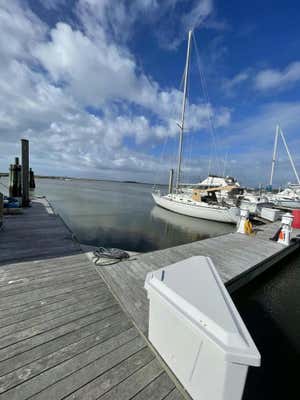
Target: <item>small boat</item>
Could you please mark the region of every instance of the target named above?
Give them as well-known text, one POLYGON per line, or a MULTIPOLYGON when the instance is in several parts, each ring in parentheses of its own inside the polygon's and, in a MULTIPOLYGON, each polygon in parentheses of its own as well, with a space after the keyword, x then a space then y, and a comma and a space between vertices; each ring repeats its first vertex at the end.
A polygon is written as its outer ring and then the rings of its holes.
POLYGON ((297 209, 300 208, 300 189, 295 189, 292 185, 281 191, 276 194, 269 195, 269 200, 273 202, 275 206, 287 208, 297 209))
POLYGON ((219 186, 202 189, 192 189, 192 192, 185 190, 180 187, 181 170, 183 143, 184 127, 188 78, 190 61, 192 31, 189 30, 186 63, 185 68, 183 97, 181 119, 181 123, 178 125, 180 129, 176 186, 174 193, 173 190, 173 173, 171 176, 171 183, 169 186, 169 193, 163 194, 159 191, 152 193, 153 199, 157 205, 173 212, 192 217, 221 222, 230 223, 235 223, 238 221, 239 213, 239 208, 234 206, 228 205, 223 201, 221 205, 215 193, 220 190, 219 186))
POLYGON ((262 208, 271 208, 274 204, 274 202, 270 200, 267 196, 263 195, 245 192, 240 202, 240 208, 247 210, 252 214, 258 214, 260 213, 262 208))

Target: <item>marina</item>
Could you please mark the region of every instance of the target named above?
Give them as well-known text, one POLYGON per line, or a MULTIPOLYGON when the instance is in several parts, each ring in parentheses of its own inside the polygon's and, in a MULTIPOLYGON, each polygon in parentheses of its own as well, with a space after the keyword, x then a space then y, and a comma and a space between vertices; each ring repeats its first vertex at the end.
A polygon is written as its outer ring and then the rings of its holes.
POLYGON ((287 247, 268 240, 278 228, 278 222, 261 226, 254 237, 234 233, 150 253, 134 255, 132 260, 105 267, 92 265, 90 253, 84 254, 70 231, 45 198, 33 199, 32 207, 25 209, 22 215, 5 215, 3 228, 0 233, 1 308, 0 330, 2 334, 0 342, 1 350, 1 399, 50 398, 97 398, 140 399, 189 399, 187 394, 168 368, 153 349, 147 338, 149 306, 144 288, 145 275, 149 272, 191 256, 200 255, 210 256, 230 292, 239 288, 285 257, 299 248, 299 241, 293 241, 287 247), (216 245, 220 252, 218 257, 215 251, 216 245))
POLYGON ((127 1, 63 0, 12 0, 0 2, 0 98, 0 400, 291 400, 299 397, 300 324, 300 169, 299 146, 300 104, 298 100, 300 73, 297 49, 300 20, 294 4, 251 5, 234 2, 228 6, 214 0, 127 1))
MULTIPOLYGON (((22 168, 17 157, 10 169, 9 186, 1 183, 8 191, 9 196, 1 196, 0 267, 0 331, 3 335, 0 341, 0 396, 5 399, 53 398, 58 399, 72 398, 151 399, 200 399, 204 396, 219 400, 238 400, 242 398, 249 366, 260 367, 261 356, 230 296, 297 251, 300 246, 299 212, 285 213, 265 203, 256 195, 246 199, 253 207, 240 206, 237 224, 222 233, 220 222, 197 219, 196 228, 215 225, 216 231, 212 236, 155 251, 141 252, 99 247, 79 242, 77 235, 57 212, 45 196, 34 195, 29 189, 36 189, 33 170, 24 179, 24 161, 29 159, 29 142, 22 139, 22 168), (221 371, 215 386, 208 382, 215 380, 216 361, 221 371), (198 362, 200 351, 205 353, 206 363, 198 362), (19 185, 23 178, 29 185, 19 185), (219 354, 214 362, 215 352, 219 354), (292 228, 294 218, 296 227, 292 228)), ((149 214, 169 225, 177 224, 181 228, 186 229, 182 219, 189 219, 186 215, 155 206, 149 214)), ((195 196, 197 191, 215 193, 213 181, 217 178, 211 176, 209 185, 202 184, 202 189, 184 189, 180 196, 195 196)), ((220 196, 227 196, 228 180, 219 177, 217 187, 220 196)), ((241 193, 236 183, 237 197, 241 193)))

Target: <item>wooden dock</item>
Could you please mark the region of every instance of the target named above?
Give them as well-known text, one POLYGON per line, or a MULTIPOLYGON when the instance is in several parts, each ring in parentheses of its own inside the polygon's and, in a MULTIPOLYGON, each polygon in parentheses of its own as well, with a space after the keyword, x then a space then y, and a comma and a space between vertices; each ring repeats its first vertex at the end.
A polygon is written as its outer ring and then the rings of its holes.
MULTIPOLYGON (((147 273, 193 256, 203 255, 211 257, 223 281, 230 292, 238 289, 269 268, 283 259, 291 253, 299 249, 300 245, 299 240, 295 240, 288 247, 269 240, 279 228, 280 221, 257 227, 255 235, 249 236, 236 233, 232 233, 163 250, 143 254, 138 256, 134 256, 131 260, 108 266, 96 267, 100 274, 139 329, 147 338, 149 303, 144 288, 144 284, 147 273)), ((294 230, 293 237, 299 234, 300 230, 294 230)))
POLYGON ((95 268, 73 239, 72 235, 59 216, 55 215, 45 199, 38 199, 33 202, 33 208, 25 209, 23 215, 13 215, 5 216, 3 228, 0 232, 0 400, 9 400, 41 399, 50 400, 67 399, 138 400, 174 400, 189 399, 175 379, 157 358, 144 338, 120 306, 95 268))

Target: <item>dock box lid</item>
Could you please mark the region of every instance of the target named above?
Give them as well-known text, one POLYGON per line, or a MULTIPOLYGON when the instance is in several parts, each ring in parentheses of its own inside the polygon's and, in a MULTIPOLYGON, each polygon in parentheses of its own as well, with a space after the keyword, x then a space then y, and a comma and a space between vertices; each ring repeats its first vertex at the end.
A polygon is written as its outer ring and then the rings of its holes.
POLYGON ((224 355, 228 361, 250 365, 260 366, 260 355, 231 298, 215 268, 210 258, 202 256, 192 257, 187 259, 147 274, 145 287, 149 294, 154 292, 160 296, 193 324, 193 325, 224 350, 224 355))

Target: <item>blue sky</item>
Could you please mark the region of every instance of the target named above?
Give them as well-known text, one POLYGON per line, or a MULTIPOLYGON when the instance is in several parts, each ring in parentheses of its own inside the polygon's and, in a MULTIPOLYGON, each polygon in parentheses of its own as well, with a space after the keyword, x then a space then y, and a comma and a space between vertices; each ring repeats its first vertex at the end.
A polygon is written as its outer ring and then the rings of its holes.
MULTIPOLYGON (((300 6, 297 1, 276 1, 164 0, 0 0, 0 54, 2 62, 0 68, 0 170, 5 171, 19 150, 19 139, 26 136, 31 142, 31 164, 36 173, 44 174, 155 182, 167 181, 168 169, 175 165, 181 97, 180 85, 185 61, 187 30, 193 28, 209 96, 204 96, 200 80, 196 49, 192 48, 191 70, 184 150, 184 177, 186 181, 197 181, 206 176, 210 164, 210 172, 235 175, 244 185, 268 184, 276 122, 281 124, 297 166, 300 171, 299 145, 300 107, 299 93, 300 81, 300 6), (209 118, 213 123, 214 129, 210 129, 209 118)), ((275 176, 275 184, 283 184, 294 180, 286 155, 281 144, 279 151, 279 161, 275 176)))

